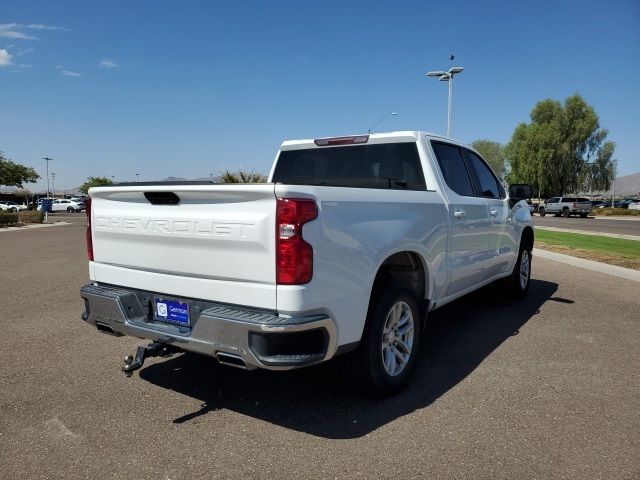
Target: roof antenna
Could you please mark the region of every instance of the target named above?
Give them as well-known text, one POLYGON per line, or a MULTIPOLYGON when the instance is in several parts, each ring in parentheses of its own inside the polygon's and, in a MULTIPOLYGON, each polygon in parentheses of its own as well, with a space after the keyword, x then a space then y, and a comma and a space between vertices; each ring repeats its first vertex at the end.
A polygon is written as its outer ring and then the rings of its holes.
POLYGON ((399 114, 395 112, 390 112, 386 114, 377 122, 370 128, 368 130, 369 135, 373 129, 384 120, 389 116, 395 116, 399 114))

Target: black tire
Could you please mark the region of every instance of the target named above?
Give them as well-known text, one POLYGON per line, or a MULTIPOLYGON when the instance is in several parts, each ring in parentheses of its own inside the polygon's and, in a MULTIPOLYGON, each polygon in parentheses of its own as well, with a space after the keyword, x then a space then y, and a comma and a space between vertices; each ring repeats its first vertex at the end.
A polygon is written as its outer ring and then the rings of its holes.
POLYGON ((544 207, 540 207, 538 210, 539 215, 542 217, 544 217, 546 215, 546 211, 545 211, 544 207))
POLYGON ((73 213, 74 211, 75 210, 71 207, 68 207, 67 210, 68 213, 73 213))
POLYGON ((562 211, 562 216, 566 218, 570 216, 570 211, 569 209, 565 207, 562 211))
MULTIPOLYGON (((370 307, 361 342, 358 349, 346 356, 347 372, 350 380, 357 385, 359 389, 368 394, 381 395, 387 395, 398 391, 407 383, 416 357, 421 335, 421 311, 415 298, 409 291, 388 286, 381 289, 377 299, 373 298, 370 307), (411 314, 413 335, 408 350, 408 355, 403 366, 402 362, 398 362, 403 355, 402 349, 390 345, 385 351, 397 352, 397 355, 392 352, 388 358, 393 362, 392 368, 402 368, 396 374, 392 375, 385 366, 384 345, 391 338, 385 332, 389 320, 393 322, 392 306, 401 309, 399 325, 407 312, 411 314)), ((397 340, 396 336, 401 329, 397 328, 394 332, 390 332, 391 336, 397 340)), ((399 342, 406 346, 407 338, 400 338, 399 342)))
POLYGON ((580 214, 581 218, 587 218, 588 214, 584 213, 580 214))
POLYGON ((519 252, 516 263, 511 276, 506 278, 506 285, 512 298, 521 299, 526 296, 529 288, 531 271, 532 258, 531 251, 521 246, 519 252), (524 256, 528 265, 528 269, 525 275, 521 275, 523 268, 523 258, 524 256))

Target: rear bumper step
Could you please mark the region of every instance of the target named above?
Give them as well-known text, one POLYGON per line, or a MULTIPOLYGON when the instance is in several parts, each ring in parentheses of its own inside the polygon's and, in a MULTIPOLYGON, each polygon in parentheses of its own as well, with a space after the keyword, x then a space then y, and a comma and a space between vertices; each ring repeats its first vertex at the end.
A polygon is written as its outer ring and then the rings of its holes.
POLYGON ((317 315, 294 317, 281 317, 275 313, 196 300, 190 301, 192 316, 190 327, 160 323, 150 319, 147 304, 153 297, 154 293, 112 286, 89 284, 81 288, 81 295, 86 305, 81 318, 88 323, 94 325, 102 332, 117 336, 127 335, 162 343, 179 349, 203 354, 217 358, 223 364, 249 369, 261 368, 275 370, 283 370, 301 367, 327 360, 333 356, 337 348, 337 333, 335 323, 325 315, 317 315))

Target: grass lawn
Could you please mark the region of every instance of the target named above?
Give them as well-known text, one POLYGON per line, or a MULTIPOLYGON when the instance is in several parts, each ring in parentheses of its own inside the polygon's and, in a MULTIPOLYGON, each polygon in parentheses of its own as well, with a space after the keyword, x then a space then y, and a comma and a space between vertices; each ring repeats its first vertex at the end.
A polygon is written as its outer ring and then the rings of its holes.
POLYGON ((535 231, 535 246, 539 248, 611 264, 640 270, 640 241, 592 235, 539 230, 535 231))

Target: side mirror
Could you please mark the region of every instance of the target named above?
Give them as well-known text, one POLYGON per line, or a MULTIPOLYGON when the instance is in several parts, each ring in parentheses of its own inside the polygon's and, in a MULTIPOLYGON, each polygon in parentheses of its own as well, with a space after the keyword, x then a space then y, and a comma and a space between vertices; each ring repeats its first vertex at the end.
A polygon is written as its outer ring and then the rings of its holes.
POLYGON ((533 189, 531 185, 525 184, 514 184, 509 186, 509 196, 511 200, 515 202, 532 198, 533 194, 533 189))

